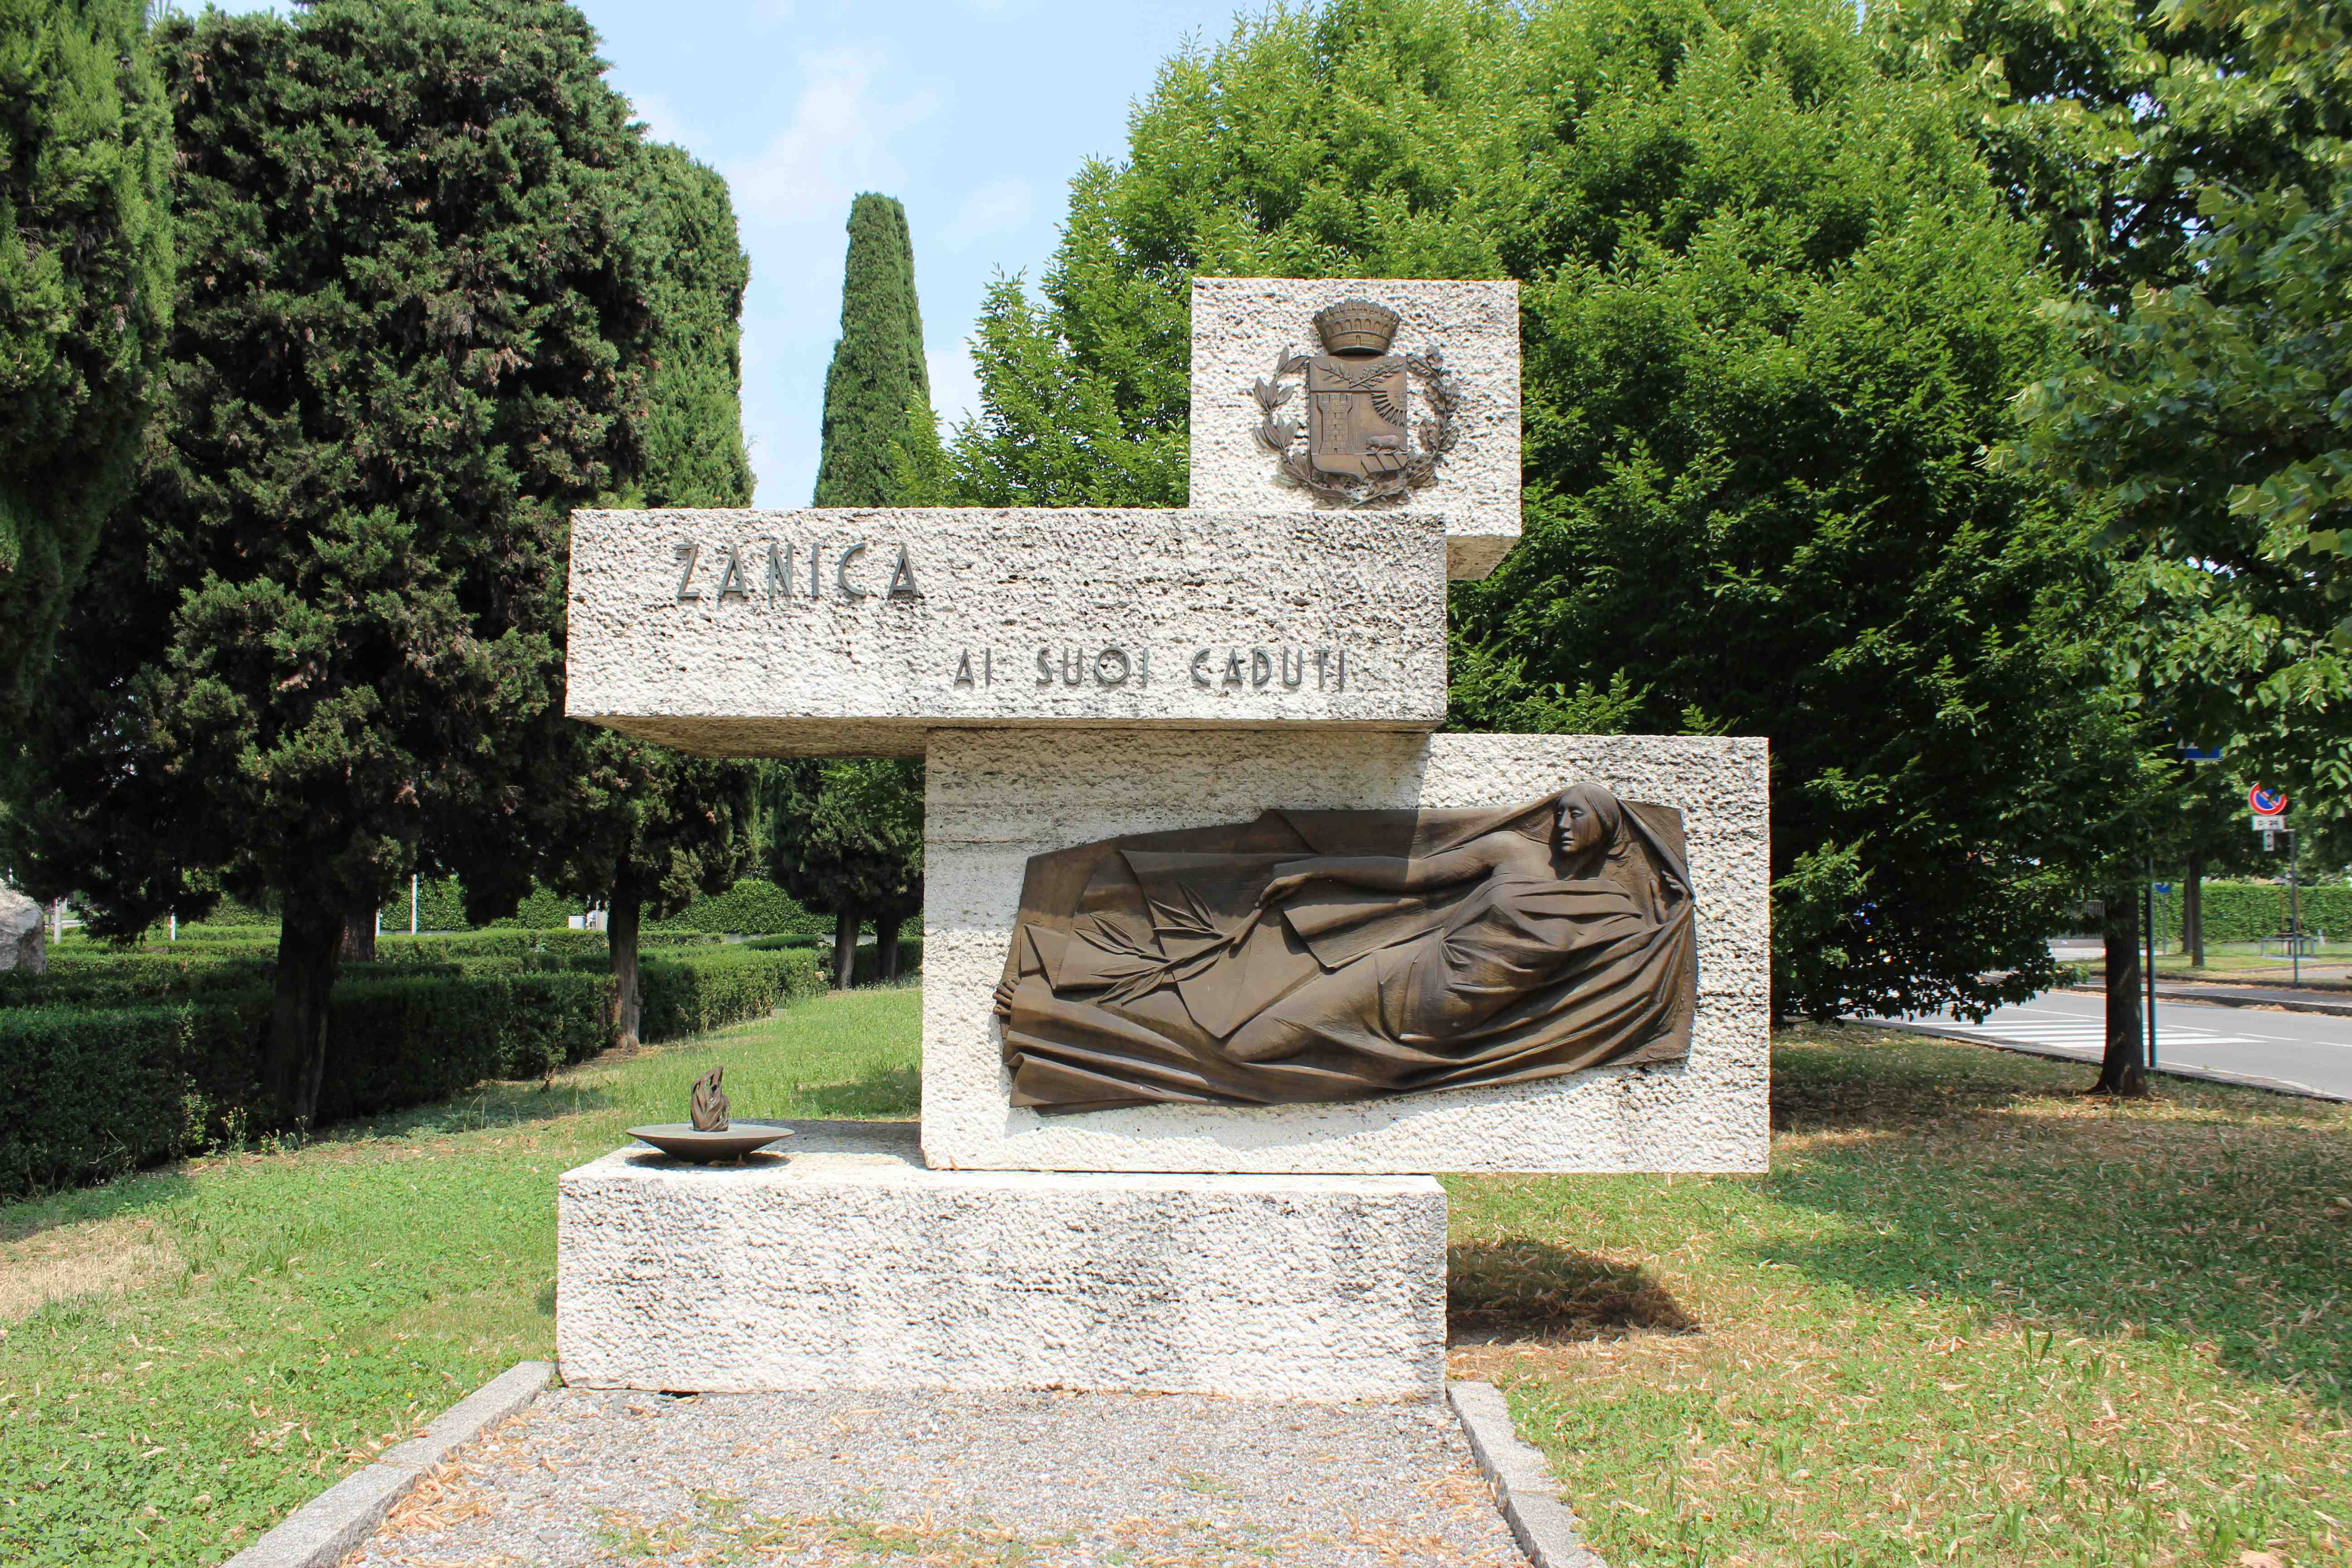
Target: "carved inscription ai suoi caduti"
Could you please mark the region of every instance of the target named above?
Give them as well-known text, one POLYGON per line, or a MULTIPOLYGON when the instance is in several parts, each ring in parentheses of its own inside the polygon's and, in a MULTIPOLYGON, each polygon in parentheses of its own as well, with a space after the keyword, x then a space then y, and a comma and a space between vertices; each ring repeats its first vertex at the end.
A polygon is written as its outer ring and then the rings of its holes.
POLYGON ((1253 822, 1113 838, 1031 858, 997 1005, 1014 1104, 1065 1112, 1161 1101, 1239 1105, 1350 1100, 1560 1076, 1601 1065, 1656 1063, 1686 1057, 1696 995, 1693 906, 1679 813, 1581 784, 1519 806, 1481 811, 1267 811, 1253 822))

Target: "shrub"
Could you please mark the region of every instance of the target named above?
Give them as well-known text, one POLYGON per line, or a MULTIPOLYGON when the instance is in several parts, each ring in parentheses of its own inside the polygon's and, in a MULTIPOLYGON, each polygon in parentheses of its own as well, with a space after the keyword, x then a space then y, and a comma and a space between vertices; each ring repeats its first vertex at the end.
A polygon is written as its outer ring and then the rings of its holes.
POLYGON ((0 1098, 0 1196, 110 1177, 140 1166, 181 1156, 243 1132, 242 1112, 252 1098, 253 1040, 260 1012, 248 1004, 97 1010, 63 1007, 15 1008, 0 1013, 0 1055, 9 1092, 0 1098))
MULTIPOLYGON (((240 1138, 269 1119, 257 1097, 257 1040, 269 1006, 270 963, 252 957, 91 950, 49 976, 0 975, 0 1079, 10 1090, 0 1109, 0 1196, 109 1176, 240 1138)), ((604 1044, 610 988, 601 932, 487 932, 427 945, 395 961, 346 965, 330 1004, 328 1048, 319 1101, 319 1121, 387 1111, 453 1095, 488 1078, 530 1078, 594 1055, 604 1044), (592 942, 530 941, 586 936, 592 942)), ((643 965, 646 997, 642 1038, 667 1039, 763 1016, 788 1001, 825 989, 818 952, 808 944, 763 950, 691 938, 643 965)))
POLYGON ((814 936, 832 930, 832 917, 811 912, 780 887, 763 879, 746 877, 722 894, 697 899, 677 914, 658 922, 649 922, 646 931, 757 935, 782 933, 814 936))
MULTIPOLYGON (((2202 884, 2200 896, 2207 943, 2252 942, 2284 931, 2289 925, 2290 892, 2284 885, 2261 882, 2213 881, 2202 884)), ((2302 925, 2306 931, 2325 931, 2337 936, 2352 934, 2352 887, 2333 885, 2301 889, 2302 925)), ((2160 942, 2177 942, 2180 933, 2181 888, 2176 883, 2169 893, 2158 895, 2156 900, 2156 932, 2160 942)))
POLYGON ((820 994, 825 988, 823 968, 814 951, 808 948, 755 949, 744 944, 686 960, 652 959, 641 965, 643 1002, 639 1038, 649 1041, 677 1037, 762 1016, 795 997, 820 994))
POLYGON ((595 1054, 603 1046, 609 980, 594 973, 442 974, 372 980, 337 987, 331 1002, 328 1052, 318 1106, 321 1121, 396 1109, 447 1097, 486 1079, 534 1077, 595 1054))
MULTIPOLYGON (((861 944, 856 951, 853 968, 853 985, 861 986, 877 983, 878 950, 874 944, 861 944)), ((910 939, 902 936, 899 948, 898 978, 903 980, 919 974, 923 945, 919 937, 910 939)))

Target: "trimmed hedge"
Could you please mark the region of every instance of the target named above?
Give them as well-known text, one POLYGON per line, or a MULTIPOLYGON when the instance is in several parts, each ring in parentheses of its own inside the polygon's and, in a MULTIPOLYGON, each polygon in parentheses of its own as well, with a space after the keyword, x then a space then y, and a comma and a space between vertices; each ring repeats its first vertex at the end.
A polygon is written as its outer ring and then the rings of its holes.
POLYGON ((651 959, 641 964, 641 1040, 651 1041, 677 1037, 762 1016, 791 1000, 821 994, 827 986, 814 950, 804 948, 759 950, 740 944, 715 954, 696 954, 690 959, 651 959))
POLYGON ((830 933, 833 917, 811 912, 781 888, 762 879, 746 877, 722 894, 696 899, 679 912, 658 922, 646 922, 647 931, 695 931, 720 934, 761 935, 830 933))
POLYGON ((449 1097, 484 1079, 536 1077, 595 1054, 604 1045, 609 980, 593 974, 564 973, 446 976, 371 980, 336 987, 330 1005, 329 1048, 318 1109, 320 1122, 394 1110, 449 1097))
MULTIPOLYGON (((2251 942, 2283 932, 2289 925, 2289 889, 2284 886, 2261 882, 2213 881, 2203 883, 2200 893, 2206 942, 2251 942)), ((2352 886, 2326 885, 2301 889, 2302 924, 2306 931, 2325 931, 2336 936, 2352 935, 2352 886)), ((2158 940, 2176 943, 2179 941, 2182 889, 2176 881, 2170 892, 2156 896, 2156 918, 2158 940)))
MULTIPOLYGON (((269 963, 247 958, 117 953, 47 976, 1 976, 0 1072, 0 1197, 98 1179, 243 1139, 268 1120, 257 1090, 258 1050, 269 1007, 269 963)), ((346 965, 331 999, 319 1121, 377 1113, 452 1096, 486 1079, 535 1077, 594 1055, 604 1045, 611 990, 601 933, 560 933, 594 938, 595 952, 526 953, 511 942, 450 961, 346 965)), ((668 1039, 765 1015, 787 1001, 825 989, 814 948, 767 950, 698 943, 645 962, 642 1039, 668 1039)))
POLYGON ((17 1008, 0 1013, 0 1063, 5 1063, 8 1094, 0 1097, 0 1196, 104 1178, 243 1135, 238 1111, 253 1098, 250 1019, 247 1008, 215 1005, 92 1011, 64 1007, 17 1008))

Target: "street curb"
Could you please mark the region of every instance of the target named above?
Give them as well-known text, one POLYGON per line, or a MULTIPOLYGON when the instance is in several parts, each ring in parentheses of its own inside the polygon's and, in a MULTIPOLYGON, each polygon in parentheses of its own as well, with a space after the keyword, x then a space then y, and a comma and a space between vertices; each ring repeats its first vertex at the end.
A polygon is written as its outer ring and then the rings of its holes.
POLYGON ((331 1568, 364 1542, 394 1505, 428 1471, 456 1449, 528 1405, 549 1383, 556 1370, 551 1363, 527 1360, 498 1376, 438 1416, 421 1436, 387 1449, 377 1460, 348 1477, 284 1519, 252 1545, 230 1559, 224 1568, 331 1568))
POLYGON ((1561 1500, 1542 1455, 1518 1438, 1502 1394, 1486 1381, 1447 1381, 1446 1395, 1465 1430, 1477 1462, 1493 1487, 1507 1524, 1536 1568, 1606 1568, 1601 1559, 1584 1544, 1575 1515, 1561 1500))
MULTIPOLYGON (((2199 987, 2168 987, 2159 983, 2157 992, 2158 1000, 2194 1005, 2249 1008, 2270 1008, 2283 1011, 2336 1016, 2352 1016, 2352 1001, 2325 1001, 2296 998, 2285 999, 2242 994, 2212 994, 2199 987)), ((2104 995, 2104 988, 2091 985, 2072 985, 2059 988, 2078 994, 2104 995)))

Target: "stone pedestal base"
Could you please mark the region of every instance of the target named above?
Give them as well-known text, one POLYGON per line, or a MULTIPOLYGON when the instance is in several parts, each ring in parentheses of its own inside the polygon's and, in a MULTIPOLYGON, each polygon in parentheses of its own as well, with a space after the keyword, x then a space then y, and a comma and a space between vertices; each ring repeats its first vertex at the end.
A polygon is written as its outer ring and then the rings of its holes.
POLYGON ((828 1388, 1073 1389, 1182 1392, 1331 1400, 1434 1398, 1443 1391, 1446 1215, 1444 1191, 1429 1176, 1232 1175, 927 1170, 914 1123, 814 1123, 753 1167, 683 1167, 641 1148, 617 1152, 564 1174, 560 1183, 558 1350, 563 1378, 574 1385, 730 1392, 828 1388))

